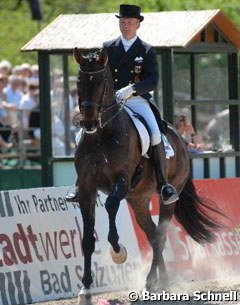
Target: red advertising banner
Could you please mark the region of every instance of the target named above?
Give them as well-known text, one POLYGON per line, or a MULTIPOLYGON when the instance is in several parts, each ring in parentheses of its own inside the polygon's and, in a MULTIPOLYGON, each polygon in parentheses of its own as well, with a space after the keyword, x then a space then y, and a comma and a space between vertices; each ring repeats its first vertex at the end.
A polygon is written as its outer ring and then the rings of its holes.
MULTIPOLYGON (((240 250, 240 178, 228 179, 215 179, 195 180, 194 184, 197 190, 198 194, 214 202, 215 206, 221 209, 226 218, 218 219, 225 225, 224 229, 216 233, 217 238, 214 243, 203 246, 198 244, 187 234, 182 226, 173 218, 169 226, 166 245, 164 251, 164 256, 169 272, 193 279, 201 278, 204 279, 215 278, 221 275, 221 270, 229 270, 230 273, 239 272, 240 250)), ((145 235, 137 225, 134 215, 130 209, 131 214, 140 250, 144 259, 148 261, 151 254, 151 249, 148 243, 145 235)), ((159 209, 157 194, 152 199, 150 206, 152 216, 157 225, 159 209)))

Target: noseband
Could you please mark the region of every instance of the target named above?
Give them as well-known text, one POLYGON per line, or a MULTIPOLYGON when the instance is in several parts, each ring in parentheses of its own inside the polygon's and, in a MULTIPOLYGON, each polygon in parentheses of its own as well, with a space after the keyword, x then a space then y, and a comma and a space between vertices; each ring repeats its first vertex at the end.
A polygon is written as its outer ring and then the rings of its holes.
MULTIPOLYGON (((102 98, 100 103, 99 104, 91 101, 82 102, 80 105, 80 110, 81 116, 82 118, 82 106, 97 108, 98 110, 98 116, 99 128, 103 128, 107 125, 114 119, 117 117, 122 110, 124 106, 126 101, 122 99, 122 101, 117 103, 115 102, 109 105, 106 105, 106 100, 108 91, 107 78, 107 72, 106 67, 96 71, 85 71, 80 68, 79 73, 79 74, 83 74, 89 76, 89 81, 93 80, 94 75, 104 73, 104 89, 102 98), (116 106, 117 110, 107 121, 103 122, 102 117, 105 113, 116 106)), ((79 88, 79 83, 80 81, 78 79, 77 84, 78 90, 79 88)), ((81 118, 79 122, 83 121, 81 118)))

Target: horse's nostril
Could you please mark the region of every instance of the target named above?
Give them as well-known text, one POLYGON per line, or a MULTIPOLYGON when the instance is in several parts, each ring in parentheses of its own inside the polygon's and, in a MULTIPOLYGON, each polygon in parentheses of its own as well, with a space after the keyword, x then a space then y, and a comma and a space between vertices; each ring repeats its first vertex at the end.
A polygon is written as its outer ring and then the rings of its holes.
POLYGON ((97 120, 93 120, 89 121, 88 120, 84 121, 84 125, 86 129, 90 131, 95 130, 96 130, 98 126, 98 122, 97 120))

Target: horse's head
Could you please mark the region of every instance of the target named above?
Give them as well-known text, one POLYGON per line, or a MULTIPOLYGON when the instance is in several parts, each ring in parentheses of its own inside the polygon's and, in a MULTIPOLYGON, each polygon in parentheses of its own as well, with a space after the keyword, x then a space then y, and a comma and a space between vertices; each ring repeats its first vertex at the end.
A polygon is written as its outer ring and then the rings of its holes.
POLYGON ((86 133, 93 133, 97 130, 99 123, 101 119, 101 115, 104 109, 108 106, 108 102, 109 98, 113 99, 112 98, 110 90, 109 81, 112 81, 111 77, 111 73, 107 67, 108 58, 106 48, 95 52, 90 52, 83 54, 78 48, 74 48, 74 57, 76 61, 80 66, 79 71, 77 82, 78 94, 78 100, 81 117, 81 125, 84 129, 86 133))

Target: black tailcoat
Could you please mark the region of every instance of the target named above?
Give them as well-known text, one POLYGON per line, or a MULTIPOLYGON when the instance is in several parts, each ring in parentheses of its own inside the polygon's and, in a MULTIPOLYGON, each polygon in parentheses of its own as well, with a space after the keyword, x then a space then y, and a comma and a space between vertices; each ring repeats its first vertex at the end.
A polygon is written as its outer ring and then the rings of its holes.
POLYGON ((138 37, 126 53, 124 47, 121 40, 121 37, 117 38, 117 39, 110 41, 104 43, 104 47, 106 47, 108 52, 109 61, 109 65, 112 73, 115 91, 116 90, 123 88, 131 83, 135 83, 136 95, 140 95, 148 100, 152 97, 149 92, 154 90, 157 85, 158 79, 158 66, 156 56, 155 48, 143 41, 138 37))

